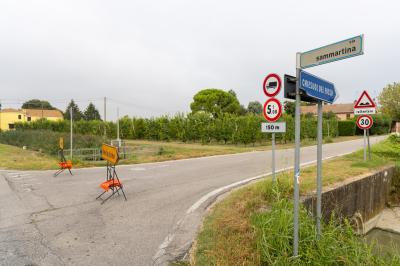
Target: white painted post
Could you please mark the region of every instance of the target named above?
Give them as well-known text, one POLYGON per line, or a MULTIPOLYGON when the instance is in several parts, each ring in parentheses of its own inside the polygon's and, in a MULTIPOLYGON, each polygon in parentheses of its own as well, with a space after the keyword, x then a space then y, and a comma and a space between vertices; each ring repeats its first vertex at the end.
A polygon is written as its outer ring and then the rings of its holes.
POLYGON ((70 112, 70 125, 71 123, 70 128, 70 158, 72 161, 73 153, 73 112, 72 107, 71 105, 70 112))

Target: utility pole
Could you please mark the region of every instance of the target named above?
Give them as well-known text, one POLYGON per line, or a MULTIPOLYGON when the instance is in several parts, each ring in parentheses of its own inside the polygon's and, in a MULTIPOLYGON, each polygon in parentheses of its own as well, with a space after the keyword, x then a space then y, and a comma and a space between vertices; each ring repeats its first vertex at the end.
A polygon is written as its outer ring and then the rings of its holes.
POLYGON ((70 158, 72 161, 73 153, 73 114, 72 105, 70 108, 70 158))
POLYGON ((108 98, 104 97, 104 136, 106 139, 106 103, 107 99, 108 98))
POLYGON ((120 134, 119 119, 119 107, 117 107, 117 137, 118 147, 122 146, 120 144, 120 134))
POLYGON ((1 120, 2 111, 2 107, 1 100, 0 101, 0 133, 2 131, 1 120))

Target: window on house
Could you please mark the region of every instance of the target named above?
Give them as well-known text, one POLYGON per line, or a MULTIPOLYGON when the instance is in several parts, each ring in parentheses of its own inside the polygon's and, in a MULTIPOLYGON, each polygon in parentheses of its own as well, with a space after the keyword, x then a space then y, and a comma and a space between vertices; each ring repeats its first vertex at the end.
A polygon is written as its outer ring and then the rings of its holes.
POLYGON ((350 119, 350 114, 346 114, 346 119, 350 119))
POLYGON ((27 121, 31 121, 31 117, 27 117, 27 121))
POLYGON ((9 129, 14 129, 15 127, 15 125, 13 124, 9 124, 9 129))
POLYGON ((20 115, 18 115, 18 119, 21 119, 23 117, 20 115))

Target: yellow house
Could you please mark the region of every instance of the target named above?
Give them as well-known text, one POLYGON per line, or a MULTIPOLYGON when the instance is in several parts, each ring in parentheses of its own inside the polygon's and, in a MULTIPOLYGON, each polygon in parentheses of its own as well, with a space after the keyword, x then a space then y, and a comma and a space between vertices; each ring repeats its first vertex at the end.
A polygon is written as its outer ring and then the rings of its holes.
POLYGON ((5 131, 15 128, 15 122, 28 122, 33 121, 44 118, 45 119, 54 121, 63 120, 63 115, 61 111, 57 110, 52 110, 30 109, 18 109, 8 108, 0 111, 0 129, 5 131))

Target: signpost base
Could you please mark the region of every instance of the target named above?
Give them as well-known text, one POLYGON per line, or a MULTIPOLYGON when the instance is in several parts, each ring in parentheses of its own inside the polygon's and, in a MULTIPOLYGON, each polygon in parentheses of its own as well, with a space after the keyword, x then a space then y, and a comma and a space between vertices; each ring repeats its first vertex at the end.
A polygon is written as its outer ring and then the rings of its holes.
POLYGON ((275 168, 275 133, 272 133, 272 181, 274 182, 276 181, 275 168))

